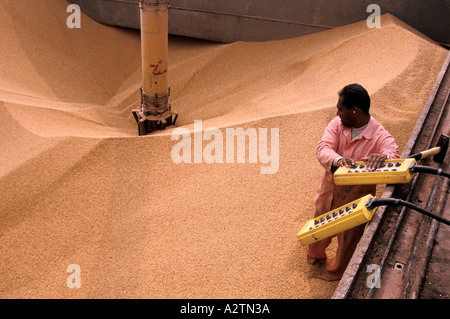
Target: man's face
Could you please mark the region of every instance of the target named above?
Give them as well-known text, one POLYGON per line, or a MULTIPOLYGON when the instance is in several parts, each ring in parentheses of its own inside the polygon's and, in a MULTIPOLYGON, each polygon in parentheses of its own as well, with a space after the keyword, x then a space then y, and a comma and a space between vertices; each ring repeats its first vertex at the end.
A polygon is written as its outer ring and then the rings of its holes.
POLYGON ((352 127, 354 126, 354 122, 355 120, 353 116, 352 111, 353 110, 349 109, 342 104, 342 99, 340 96, 337 105, 337 116, 339 116, 343 125, 347 127, 352 127))

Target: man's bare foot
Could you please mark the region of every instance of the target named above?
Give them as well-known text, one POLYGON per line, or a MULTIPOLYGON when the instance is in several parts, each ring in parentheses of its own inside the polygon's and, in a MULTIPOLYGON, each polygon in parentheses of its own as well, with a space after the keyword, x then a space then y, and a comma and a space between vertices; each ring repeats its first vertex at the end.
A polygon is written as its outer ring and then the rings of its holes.
POLYGON ((325 271, 324 273, 318 276, 318 278, 323 280, 331 282, 332 281, 336 281, 341 279, 343 277, 341 276, 333 275, 325 271))

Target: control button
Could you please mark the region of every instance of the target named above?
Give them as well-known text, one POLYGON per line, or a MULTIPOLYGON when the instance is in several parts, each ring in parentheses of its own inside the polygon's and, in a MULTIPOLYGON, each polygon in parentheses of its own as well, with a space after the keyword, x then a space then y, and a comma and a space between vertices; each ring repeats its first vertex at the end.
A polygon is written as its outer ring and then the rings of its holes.
POLYGON ((398 162, 394 165, 398 167, 402 165, 400 164, 402 163, 398 162))
POLYGON ((359 167, 360 168, 364 168, 366 166, 364 164, 360 164, 359 167))
POLYGON ((394 165, 391 161, 388 165, 388 167, 393 167, 394 165))

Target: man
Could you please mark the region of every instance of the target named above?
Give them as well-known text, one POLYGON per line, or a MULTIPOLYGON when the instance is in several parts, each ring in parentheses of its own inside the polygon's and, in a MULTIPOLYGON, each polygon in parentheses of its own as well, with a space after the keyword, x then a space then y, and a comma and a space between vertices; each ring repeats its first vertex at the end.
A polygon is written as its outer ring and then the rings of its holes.
MULTIPOLYGON (((376 195, 376 185, 339 186, 334 184, 333 175, 334 170, 340 166, 352 166, 356 161, 367 160, 367 169, 376 170, 387 159, 394 159, 399 158, 397 145, 394 139, 384 127, 378 123, 369 112, 370 106, 370 97, 366 90, 359 84, 350 84, 342 89, 339 93, 339 99, 337 103, 337 116, 329 123, 317 148, 316 155, 319 161, 325 170, 321 178, 319 189, 314 198, 315 208, 314 218, 368 194, 376 195)), ((320 278, 328 281, 339 280, 342 276, 363 233, 365 225, 361 225, 336 235, 338 244, 335 257, 328 262, 325 272, 320 278)), ((328 238, 306 247, 307 260, 311 264, 326 262, 327 257, 325 250, 331 242, 332 238, 328 238)))

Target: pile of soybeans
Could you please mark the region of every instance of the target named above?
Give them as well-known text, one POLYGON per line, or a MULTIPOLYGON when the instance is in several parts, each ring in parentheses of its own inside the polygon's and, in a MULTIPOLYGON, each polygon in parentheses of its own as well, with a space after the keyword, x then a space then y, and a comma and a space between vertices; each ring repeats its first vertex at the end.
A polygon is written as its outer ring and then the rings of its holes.
MULTIPOLYGON (((180 115, 175 127, 139 138, 131 110, 137 107, 140 99, 141 73, 140 32, 102 25, 82 14, 80 29, 69 29, 66 24, 68 2, 61 0, 0 1, 0 292, 1 298, 330 298, 338 284, 314 278, 320 269, 307 263, 296 234, 313 213, 313 199, 323 169, 315 158, 315 149, 326 125, 336 114, 337 91, 349 83, 359 83, 367 89, 372 99, 371 114, 391 132, 402 150, 429 95, 438 73, 448 52, 395 17, 383 15, 381 28, 369 29, 365 21, 312 35, 278 41, 224 44, 169 36, 169 78, 172 109, 180 115), (223 136, 222 161, 209 163, 201 157, 177 164, 173 158, 173 147, 181 141, 172 139, 179 128, 192 134, 192 150, 196 133, 205 149, 212 143, 193 126, 195 119, 201 121, 203 131, 216 128, 223 136), (243 162, 226 162, 226 152, 226 129, 249 129, 258 133, 256 161, 252 161, 248 148, 243 162), (76 289, 67 288, 73 265, 79 266, 81 287, 76 289), (260 148, 262 135, 267 138, 268 155, 273 151, 271 163, 264 163, 260 148), (261 168, 271 165, 271 174, 261 174, 261 168)), ((330 248, 330 257, 336 247, 334 242, 330 248)))

